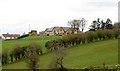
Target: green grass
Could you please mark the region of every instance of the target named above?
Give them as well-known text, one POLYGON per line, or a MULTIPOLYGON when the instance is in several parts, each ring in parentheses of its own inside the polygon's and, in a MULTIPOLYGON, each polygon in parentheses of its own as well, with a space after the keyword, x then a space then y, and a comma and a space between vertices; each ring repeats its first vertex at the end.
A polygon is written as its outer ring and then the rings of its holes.
POLYGON ((6 51, 10 52, 16 45, 19 45, 26 46, 33 42, 39 43, 41 46, 44 53, 48 51, 47 50, 45 47, 45 43, 50 40, 58 38, 63 38, 59 36, 28 36, 30 37, 21 38, 23 39, 11 40, 3 40, 2 43, 2 51, 6 51))
MULTIPOLYGON (((116 39, 109 39, 111 40, 106 40, 102 41, 94 42, 88 44, 84 44, 73 46, 70 48, 68 48, 66 52, 67 52, 67 54, 64 59, 64 66, 67 68, 81 68, 89 66, 100 66, 104 63, 108 65, 113 66, 117 64, 118 62, 118 40, 116 39)), ((44 55, 40 56, 39 67, 40 68, 48 68, 48 64, 51 62, 52 58, 52 53, 50 53, 52 52, 48 53, 44 55)), ((3 69, 23 69, 27 68, 26 65, 25 61, 23 60, 21 60, 17 62, 12 64, 8 64, 3 66, 3 69)))

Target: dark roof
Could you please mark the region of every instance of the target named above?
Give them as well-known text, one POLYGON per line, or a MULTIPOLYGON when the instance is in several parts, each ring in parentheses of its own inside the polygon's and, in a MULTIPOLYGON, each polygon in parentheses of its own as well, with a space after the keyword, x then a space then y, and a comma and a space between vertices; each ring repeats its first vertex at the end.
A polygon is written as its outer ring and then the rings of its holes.
POLYGON ((44 31, 50 32, 54 29, 52 28, 48 28, 44 31))
POLYGON ((56 30, 60 30, 58 29, 63 28, 64 31, 66 31, 71 27, 52 27, 52 28, 48 28, 44 31, 51 32, 53 29, 54 28, 56 30))
POLYGON ((1 34, 5 37, 20 37, 20 35, 18 34, 1 34))
POLYGON ((31 32, 37 32, 37 30, 31 30, 31 32))
POLYGON ((54 27, 55 30, 58 30, 62 27, 54 27))
POLYGON ((65 30, 63 31, 66 31, 71 28, 69 27, 61 27, 65 30))

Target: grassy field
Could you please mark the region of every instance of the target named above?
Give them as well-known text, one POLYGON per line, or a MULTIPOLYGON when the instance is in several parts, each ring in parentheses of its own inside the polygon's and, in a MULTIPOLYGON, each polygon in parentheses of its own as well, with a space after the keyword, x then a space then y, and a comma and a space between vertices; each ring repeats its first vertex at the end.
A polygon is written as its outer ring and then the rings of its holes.
MULTIPOLYGON (((84 44, 73 46, 70 48, 68 48, 66 52, 67 52, 67 54, 64 59, 64 66, 67 68, 82 68, 88 66, 100 66, 104 63, 111 66, 115 66, 118 62, 118 40, 116 39, 111 39, 102 41, 94 42, 88 44, 84 44)), ((48 68, 48 66, 52 59, 52 55, 53 55, 51 51, 50 53, 48 53, 44 55, 40 56, 39 67, 40 68, 45 69, 43 68, 48 68)), ((21 60, 17 62, 12 64, 8 64, 3 66, 3 69, 26 69, 27 67, 26 68, 26 64, 25 60, 21 60)))
MULTIPOLYGON (((16 45, 19 45, 26 46, 33 42, 39 43, 41 45, 43 52, 46 52, 47 50, 45 47, 45 43, 50 40, 58 38, 63 38, 59 36, 30 36, 25 38, 14 40, 8 40, 2 41, 2 51, 6 51, 10 52, 16 45)), ((0 48, 0 50, 1 50, 1 49, 0 48)))

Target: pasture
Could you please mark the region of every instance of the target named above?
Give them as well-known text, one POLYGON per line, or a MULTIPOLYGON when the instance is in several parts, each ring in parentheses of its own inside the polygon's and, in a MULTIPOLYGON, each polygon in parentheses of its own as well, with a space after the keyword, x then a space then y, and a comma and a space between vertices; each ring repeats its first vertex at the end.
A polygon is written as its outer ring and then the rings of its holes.
POLYGON ((10 52, 16 45, 19 45, 26 46, 33 42, 40 44, 41 48, 42 46, 43 53, 47 52, 47 49, 45 47, 45 43, 50 40, 52 40, 58 38, 63 38, 60 36, 31 36, 27 37, 15 40, 3 40, 2 43, 2 50, 3 52, 6 51, 10 52))
MULTIPOLYGON (((87 66, 102 66, 103 62, 104 63, 107 65, 111 66, 115 66, 118 62, 118 39, 110 39, 108 40, 104 40, 96 42, 87 43, 79 45, 72 46, 66 50, 67 55, 65 56, 64 61, 64 67, 69 68, 75 68, 75 69, 79 68, 83 68, 87 66)), ((9 46, 13 47, 10 45, 15 44, 19 42, 19 44, 23 44, 25 45, 30 42, 32 41, 30 40, 41 43, 42 47, 45 43, 47 41, 50 39, 53 39, 53 37, 49 37, 48 37, 43 40, 41 39, 43 38, 39 38, 42 40, 38 40, 38 38, 33 38, 35 39, 31 38, 28 37, 23 39, 18 40, 8 41, 6 41, 2 42, 6 44, 3 44, 4 50, 7 49, 11 50, 12 48, 9 47, 9 46), (12 43, 10 44, 9 42, 10 42, 12 43), (28 38, 29 38, 30 39, 26 39, 28 38)), ((48 68, 48 66, 52 59, 53 55, 52 51, 47 53, 39 57, 40 58, 39 63, 39 68, 44 69, 48 68)), ((24 59, 11 64, 7 64, 1 67, 3 67, 3 69, 27 69, 26 63, 24 59)), ((44 51, 45 52, 47 51, 43 46, 44 51)), ((54 37, 55 38, 61 38, 59 37, 54 37)))

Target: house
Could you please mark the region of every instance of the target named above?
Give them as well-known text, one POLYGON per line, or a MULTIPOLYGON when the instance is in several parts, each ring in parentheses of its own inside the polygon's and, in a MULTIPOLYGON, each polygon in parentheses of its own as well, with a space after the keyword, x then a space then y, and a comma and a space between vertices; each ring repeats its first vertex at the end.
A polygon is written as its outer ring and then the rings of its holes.
MULTIPOLYGON (((72 34, 73 30, 72 28, 68 27, 51 27, 53 28, 48 28, 44 31, 45 35, 49 36, 50 35, 57 35, 61 36, 65 35, 72 34)), ((74 33, 77 33, 77 31, 76 29, 74 33)))
POLYGON ((44 32, 45 35, 49 36, 50 35, 54 35, 54 33, 53 28, 46 28, 46 30, 44 32))
POLYGON ((54 35, 58 35, 61 36, 65 34, 64 29, 61 27, 54 27, 53 29, 54 35))
POLYGON ((12 34, 6 33, 8 34, 2 34, 2 36, 1 36, 3 40, 10 39, 16 39, 21 36, 19 35, 21 34, 12 34))
POLYGON ((30 30, 32 31, 27 34, 37 36, 37 31, 35 30, 30 30))

